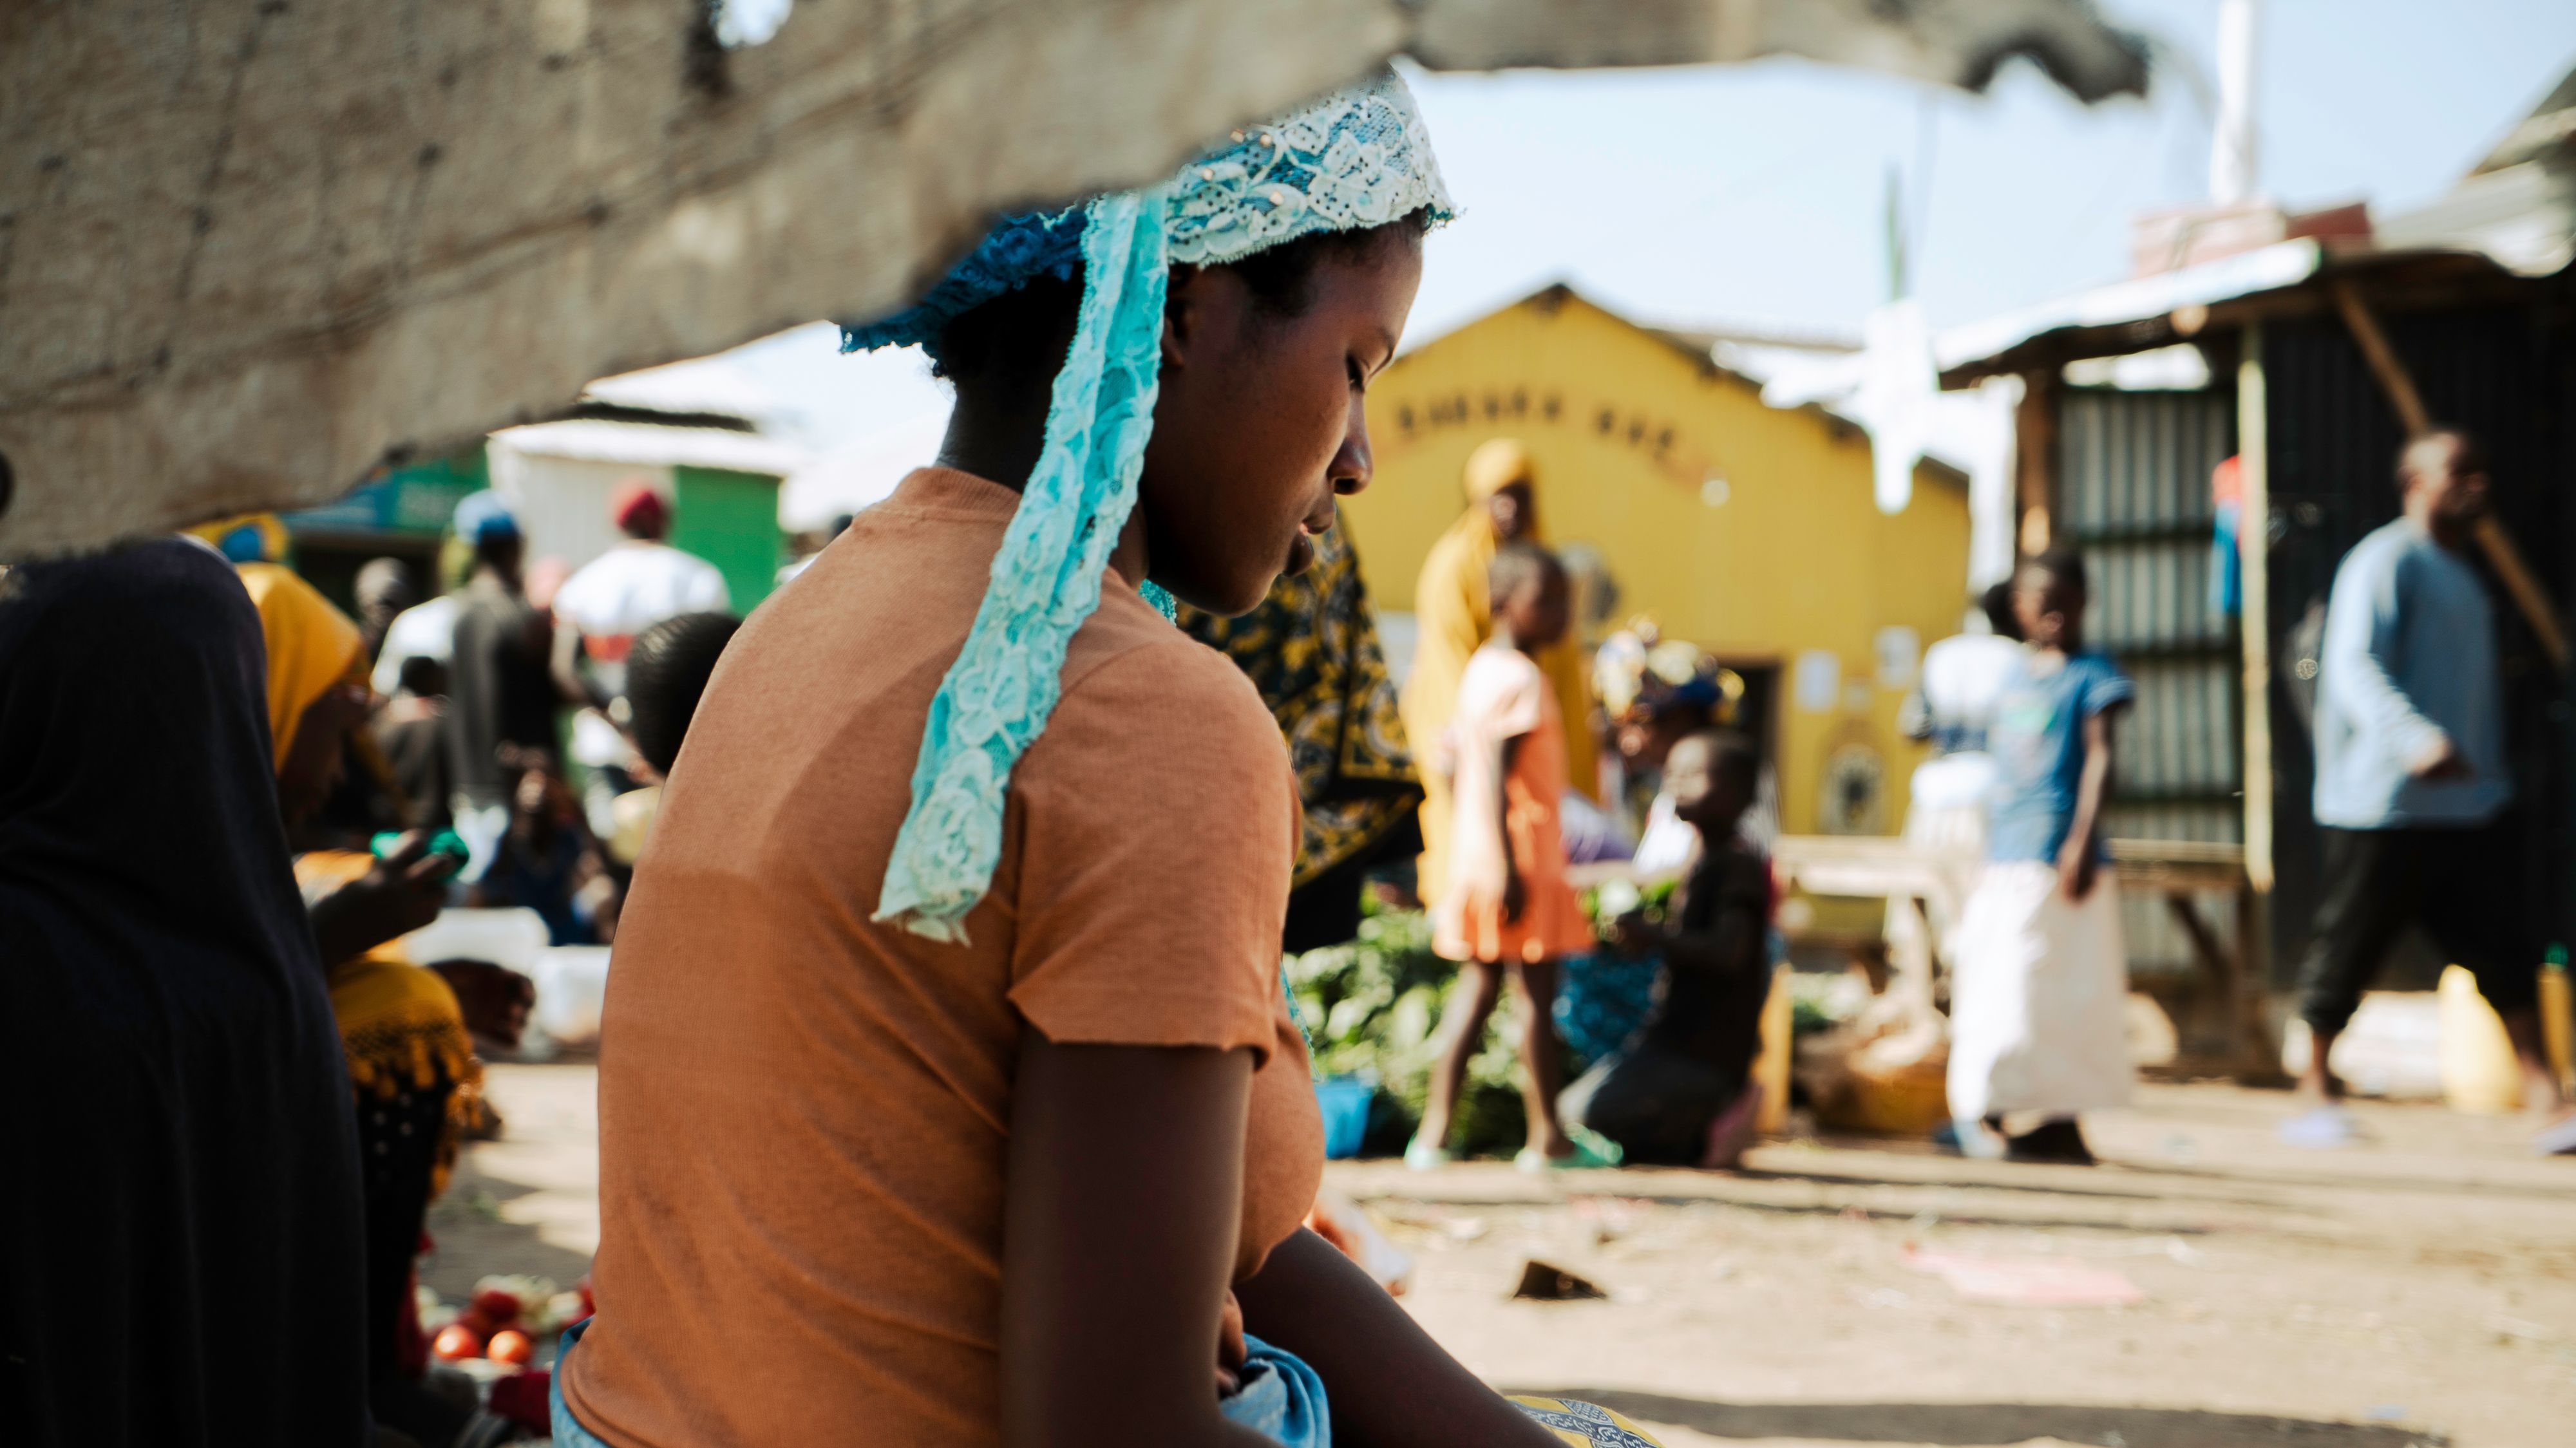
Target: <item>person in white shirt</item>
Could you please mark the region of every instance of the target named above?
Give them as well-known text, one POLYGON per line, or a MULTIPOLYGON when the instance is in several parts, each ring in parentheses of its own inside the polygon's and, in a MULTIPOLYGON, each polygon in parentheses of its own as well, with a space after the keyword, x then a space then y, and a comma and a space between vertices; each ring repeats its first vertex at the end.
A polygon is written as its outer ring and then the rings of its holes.
POLYGON ((564 582, 552 601, 557 622, 571 626, 556 630, 555 673, 570 693, 604 707, 624 692, 624 662, 635 637, 655 624, 684 613, 730 611, 729 591, 721 573, 710 562, 665 543, 673 519, 670 504, 652 485, 639 479, 622 486, 612 503, 612 519, 627 539, 582 567, 564 582), (580 664, 587 661, 589 678, 584 680, 580 664))
POLYGON ((1906 737, 1931 744, 1934 752, 1914 773, 1905 835, 1911 842, 1982 853, 1987 805, 1996 785, 1995 764, 1986 750, 1986 734, 1995 706, 2023 651, 2018 623, 2012 618, 2009 581, 1992 586, 1980 601, 1988 632, 1966 632, 1935 642, 1925 653, 1918 687, 1901 706, 1897 725, 1906 737))
POLYGON ((376 695, 391 699, 400 689, 404 662, 415 657, 428 659, 445 669, 453 662, 455 625, 460 604, 456 593, 435 596, 395 614, 386 630, 369 680, 376 695))
POLYGON ((729 588, 714 564, 667 543, 673 511, 662 493, 640 478, 621 486, 612 503, 612 520, 627 538, 568 577, 553 596, 554 631, 553 672, 562 689, 587 705, 574 718, 570 758, 585 769, 584 804, 594 832, 605 839, 614 829, 614 798, 636 786, 633 754, 619 730, 626 722, 626 663, 636 638, 655 625, 686 614, 730 612, 729 588))

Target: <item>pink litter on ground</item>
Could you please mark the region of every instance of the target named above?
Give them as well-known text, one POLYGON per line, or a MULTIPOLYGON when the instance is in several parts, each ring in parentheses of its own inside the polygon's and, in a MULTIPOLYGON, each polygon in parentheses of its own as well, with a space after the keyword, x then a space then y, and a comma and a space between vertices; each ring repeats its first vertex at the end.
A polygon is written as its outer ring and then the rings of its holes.
POLYGON ((2141 1302, 2146 1295, 2120 1271, 2057 1258, 2015 1258, 1974 1256, 1923 1250, 1910 1246, 1904 1251, 1907 1265, 1939 1277, 1960 1296, 1971 1300, 2038 1306, 2117 1306, 2141 1302))

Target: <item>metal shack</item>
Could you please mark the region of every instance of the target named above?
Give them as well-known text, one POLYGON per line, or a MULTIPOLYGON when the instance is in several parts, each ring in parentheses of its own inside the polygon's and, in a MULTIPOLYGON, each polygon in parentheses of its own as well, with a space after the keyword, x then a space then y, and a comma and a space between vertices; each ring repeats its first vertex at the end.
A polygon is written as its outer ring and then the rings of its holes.
MULTIPOLYGON (((2213 921, 2144 897, 2130 904, 2133 964, 2197 966, 2241 980, 2241 999, 2286 984, 2309 933, 2319 870, 2307 717, 2313 693, 2315 625, 2339 560, 2361 536, 2397 515, 2393 461, 2404 435, 2432 420, 2467 427, 2490 453, 2497 515, 2477 551, 2497 604, 2524 875, 2519 893, 2550 940, 2576 933, 2566 600, 2576 595, 2576 168, 2576 74, 2438 204, 2371 224, 2359 207, 2310 217, 2226 215, 2225 225, 2259 243, 2227 254, 2131 280, 1945 333, 1935 343, 1945 387, 2019 375, 2017 504, 2023 552, 2060 540, 2085 549, 2095 582, 2087 638, 2116 655, 2139 682, 2140 699, 2124 739, 2114 836, 2204 842, 2213 859, 2241 844, 2249 920, 2224 898, 2213 921), (2232 614, 2213 599, 2211 572, 2228 566, 2212 474, 2231 455, 2238 460, 2240 607, 2232 614)), ((2203 1048, 2254 1053, 2253 1011, 2203 1019, 2234 1036, 2203 1048)), ((2427 985, 2437 962, 2418 948, 2390 982, 2427 985)), ((2177 246, 2201 257, 2226 247, 2177 246)))

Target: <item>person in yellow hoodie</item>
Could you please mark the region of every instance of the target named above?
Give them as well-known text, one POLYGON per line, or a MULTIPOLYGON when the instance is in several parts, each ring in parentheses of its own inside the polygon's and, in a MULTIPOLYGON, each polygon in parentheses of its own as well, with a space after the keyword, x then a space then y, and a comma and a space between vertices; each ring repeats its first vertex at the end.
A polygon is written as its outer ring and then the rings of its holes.
MULTIPOLYGON (((1418 868, 1418 891, 1426 903, 1435 901, 1447 876, 1447 847, 1454 809, 1439 740, 1454 714, 1460 683, 1470 658, 1492 635, 1492 622, 1487 573, 1498 547, 1515 542, 1543 543, 1536 502, 1537 474, 1526 446, 1515 438, 1494 438, 1471 452, 1462 474, 1469 507, 1436 543, 1421 568, 1416 591, 1417 648, 1399 705, 1425 790, 1419 818, 1425 847, 1418 868)), ((1579 643, 1571 632, 1539 658, 1564 720, 1567 772, 1571 787, 1589 799, 1596 794, 1597 765, 1590 690, 1579 643)))

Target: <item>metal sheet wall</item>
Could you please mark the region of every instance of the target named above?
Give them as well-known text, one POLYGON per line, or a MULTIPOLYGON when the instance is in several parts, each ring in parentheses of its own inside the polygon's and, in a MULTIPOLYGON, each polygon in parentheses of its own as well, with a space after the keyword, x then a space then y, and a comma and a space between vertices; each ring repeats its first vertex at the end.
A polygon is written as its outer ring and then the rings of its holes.
MULTIPOLYGON (((2140 392, 2070 389, 2060 401, 2057 518, 2060 537, 2085 551, 2090 588, 2086 641, 2114 656, 2137 684, 2138 698, 2120 735, 2120 766, 2108 830, 2119 836, 2231 842, 2242 838, 2237 693, 2240 672, 2233 619, 2212 607, 2210 596, 2215 510, 2210 491, 2211 472, 2234 448, 2233 398, 2222 392, 2140 392)), ((2191 969, 2191 947, 2158 899, 2127 900, 2123 920, 2133 969, 2191 969)), ((2233 902, 2212 902, 2215 929, 2233 932, 2233 902)))

